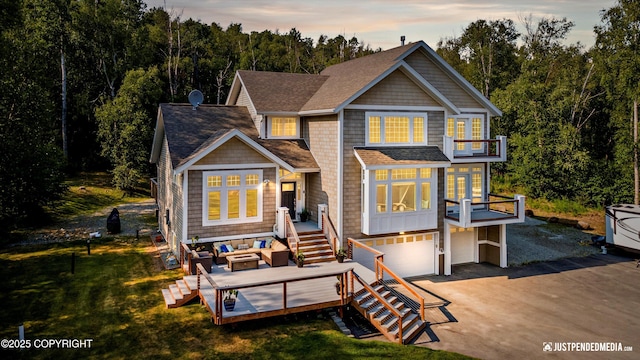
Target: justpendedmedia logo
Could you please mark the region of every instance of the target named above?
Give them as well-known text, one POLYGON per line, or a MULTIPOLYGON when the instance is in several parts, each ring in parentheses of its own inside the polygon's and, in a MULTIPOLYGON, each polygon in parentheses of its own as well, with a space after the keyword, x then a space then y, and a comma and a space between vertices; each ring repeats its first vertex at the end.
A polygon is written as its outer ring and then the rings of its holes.
POLYGON ((543 351, 548 352, 628 352, 633 351, 633 346, 626 346, 619 342, 543 342, 543 351))

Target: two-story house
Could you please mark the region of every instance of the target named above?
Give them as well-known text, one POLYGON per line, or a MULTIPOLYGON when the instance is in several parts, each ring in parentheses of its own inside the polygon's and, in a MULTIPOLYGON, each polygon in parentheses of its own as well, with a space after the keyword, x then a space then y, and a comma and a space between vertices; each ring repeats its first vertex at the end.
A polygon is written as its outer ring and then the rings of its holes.
POLYGON ((225 106, 174 104, 160 104, 151 159, 157 165, 159 228, 175 252, 180 244, 197 235, 201 241, 217 242, 231 239, 281 235, 284 227, 278 215, 285 207, 293 220, 305 209, 310 213, 312 221, 319 222, 319 212, 326 209, 341 242, 353 238, 385 253, 385 263, 402 276, 433 274, 451 274, 451 265, 470 262, 489 262, 503 267, 507 265, 506 224, 524 221, 524 196, 506 199, 490 196, 490 163, 506 160, 506 137, 490 138, 490 117, 502 115, 495 106, 422 41, 331 66, 318 75, 244 71, 237 71, 225 106))

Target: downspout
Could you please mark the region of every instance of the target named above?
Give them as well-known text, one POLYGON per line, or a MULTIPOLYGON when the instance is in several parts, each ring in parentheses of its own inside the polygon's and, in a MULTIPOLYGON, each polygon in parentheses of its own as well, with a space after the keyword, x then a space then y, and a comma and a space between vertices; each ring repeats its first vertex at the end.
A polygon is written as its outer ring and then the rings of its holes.
POLYGON ((344 110, 340 110, 338 114, 338 144, 339 142, 338 153, 337 192, 337 212, 338 216, 337 223, 337 234, 342 246, 344 246, 343 241, 343 225, 344 221, 343 202, 343 186, 344 170, 343 166, 344 162, 344 125, 344 110))

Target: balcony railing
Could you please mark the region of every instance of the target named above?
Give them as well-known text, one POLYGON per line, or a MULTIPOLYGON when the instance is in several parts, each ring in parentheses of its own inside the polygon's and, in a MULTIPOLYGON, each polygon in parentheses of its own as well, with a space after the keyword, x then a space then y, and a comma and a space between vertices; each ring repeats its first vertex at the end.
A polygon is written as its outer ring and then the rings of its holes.
POLYGON ((449 199, 445 199, 445 207, 446 211, 445 218, 456 225, 464 228, 468 227, 507 223, 523 222, 525 218, 524 214, 525 210, 525 196, 521 195, 515 195, 513 199, 501 195, 489 194, 490 199, 486 201, 478 202, 474 202, 470 199, 461 199, 460 201, 449 199), (491 200, 492 198, 497 200, 491 200))
POLYGON ((448 158, 454 162, 461 162, 471 160, 476 161, 480 159, 488 161, 506 161, 506 146, 507 138, 504 136, 497 136, 496 139, 472 140, 459 140, 449 136, 444 136, 443 145, 443 152, 448 158))

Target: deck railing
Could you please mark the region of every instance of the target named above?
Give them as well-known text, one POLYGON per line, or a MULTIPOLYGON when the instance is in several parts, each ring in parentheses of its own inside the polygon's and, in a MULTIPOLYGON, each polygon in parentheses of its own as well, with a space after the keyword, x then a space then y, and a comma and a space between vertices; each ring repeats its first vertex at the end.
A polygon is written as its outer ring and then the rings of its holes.
POLYGON ((257 281, 250 284, 240 285, 219 285, 214 281, 206 270, 201 264, 197 264, 197 287, 199 294, 203 281, 207 281, 213 288, 214 292, 215 306, 206 305, 212 314, 213 321, 217 326, 228 322, 223 317, 223 300, 225 292, 232 290, 237 290, 282 284, 282 309, 276 310, 266 311, 260 314, 253 314, 233 316, 235 322, 239 318, 243 318, 243 320, 248 320, 271 316, 282 315, 295 312, 313 310, 323 308, 322 305, 310 305, 299 307, 290 307, 288 301, 287 284, 295 282, 332 277, 338 277, 340 284, 340 298, 339 303, 334 303, 329 305, 336 306, 344 306, 348 304, 353 293, 353 286, 350 287, 347 279, 354 276, 349 276, 349 274, 355 275, 353 268, 316 275, 302 275, 284 280, 273 280, 257 281))
POLYGON ((397 282, 402 287, 415 297, 420 305, 420 317, 423 322, 425 319, 425 307, 424 298, 403 279, 396 274, 383 263, 384 259, 384 253, 381 252, 351 238, 348 238, 348 257, 352 259, 353 257, 353 247, 358 247, 370 252, 374 255, 374 267, 377 281, 383 280, 385 273, 397 282))
POLYGON ((506 142, 507 138, 504 136, 497 136, 496 139, 478 139, 474 140, 456 139, 445 135, 443 142, 443 152, 450 160, 476 158, 485 158, 496 161, 506 161, 506 142))
POLYGON ((185 273, 190 274, 191 261, 192 255, 191 250, 187 244, 183 243, 181 243, 180 250, 180 263, 181 267, 185 273))
POLYGON ((459 200, 445 199, 445 207, 446 211, 445 218, 460 223, 460 227, 467 227, 474 223, 514 219, 524 219, 525 201, 525 196, 517 195, 513 198, 495 194, 489 194, 490 197, 502 199, 500 200, 493 200, 474 202, 470 199, 463 199, 459 200), (489 214, 485 216, 473 218, 472 213, 475 211, 482 211, 489 214), (494 214, 494 216, 489 215, 494 214))

